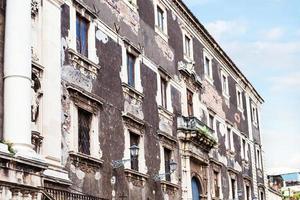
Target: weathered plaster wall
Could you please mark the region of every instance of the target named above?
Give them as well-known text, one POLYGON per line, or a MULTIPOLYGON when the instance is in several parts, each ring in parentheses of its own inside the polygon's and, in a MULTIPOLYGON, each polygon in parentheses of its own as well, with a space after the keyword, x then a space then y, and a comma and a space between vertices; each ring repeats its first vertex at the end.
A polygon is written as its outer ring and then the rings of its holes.
POLYGON ((0 81, 0 139, 2 139, 3 135, 2 136, 3 132, 3 76, 4 52, 4 36, 5 30, 4 32, 5 24, 5 4, 6 0, 1 0, 0 3, 0 78, 1 76, 0 81))

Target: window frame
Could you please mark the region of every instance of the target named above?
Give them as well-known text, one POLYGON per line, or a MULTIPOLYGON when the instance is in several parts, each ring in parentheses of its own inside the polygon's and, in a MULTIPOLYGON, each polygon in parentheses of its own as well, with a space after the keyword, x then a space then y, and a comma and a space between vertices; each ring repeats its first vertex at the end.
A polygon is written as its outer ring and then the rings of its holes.
POLYGON ((213 178, 214 176, 213 181, 213 197, 218 198, 220 198, 221 194, 221 183, 220 179, 221 175, 220 171, 216 170, 213 170, 213 178), (216 192, 216 189, 218 189, 218 192, 216 192), (218 174, 217 175, 217 176, 214 175, 218 174), (217 181, 217 182, 214 181, 218 180, 217 181))
POLYGON ((168 81, 164 78, 161 76, 160 77, 160 87, 161 101, 161 105, 164 109, 168 109, 168 94, 167 96, 168 92, 168 81))
POLYGON ((223 70, 221 70, 221 78, 222 92, 223 96, 228 99, 230 98, 229 93, 229 81, 228 77, 229 75, 223 70), (224 87, 224 79, 222 78, 225 78, 225 83, 226 83, 224 87))
MULTIPOLYGON (((91 155, 91 137, 90 137, 92 129, 92 122, 93 114, 90 112, 80 107, 77 107, 78 125, 78 142, 77 151, 82 154, 89 155, 91 155), (82 115, 89 115, 88 118, 89 123, 88 128, 88 133, 85 133, 85 132, 82 134, 80 130, 83 128, 87 128, 86 127, 82 127, 80 121, 85 121, 79 116, 82 115), (88 146, 88 150, 85 150, 86 147, 82 147, 81 144, 83 142, 85 142, 81 140, 83 139, 83 134, 86 134, 87 134, 88 138, 88 146)), ((83 144, 83 145, 87 145, 87 144, 83 144)))
POLYGON ((258 125, 258 110, 256 105, 252 102, 251 105, 251 118, 253 125, 257 127, 258 125))
POLYGON ((186 91, 187 107, 187 113, 189 117, 193 117, 194 115, 194 105, 193 98, 194 94, 191 90, 187 88, 186 91))
POLYGON ((236 88, 237 104, 238 111, 239 110, 242 112, 244 112, 243 97, 243 91, 240 86, 237 85, 236 88))
POLYGON ((76 25, 75 24, 76 32, 76 40, 75 38, 76 44, 76 52, 87 58, 88 58, 89 54, 89 43, 88 45, 89 37, 89 33, 90 21, 83 16, 78 12, 76 10, 76 17, 75 21, 76 25), (86 47, 85 52, 81 52, 83 51, 81 44, 82 43, 80 43, 80 47, 78 47, 78 37, 80 38, 80 42, 83 40, 82 39, 81 30, 82 24, 85 24, 86 26, 85 33, 86 37, 85 39, 86 47), (79 24, 79 32, 78 29, 78 22, 79 24), (78 35, 79 33, 79 37, 78 35))
POLYGON ((194 55, 193 48, 193 38, 191 34, 189 33, 184 29, 182 29, 183 36, 182 41, 183 39, 183 54, 184 60, 188 61, 186 62, 192 62, 193 64, 194 60, 194 56, 193 53, 194 55), (189 40, 189 56, 186 51, 187 50, 186 43, 186 38, 190 39, 189 40))
POLYGON ((132 87, 135 88, 136 86, 136 79, 135 81, 136 77, 135 78, 136 74, 136 67, 137 57, 133 54, 127 51, 126 53, 126 57, 127 73, 127 84, 132 87), (133 65, 132 66, 128 63, 130 63, 130 57, 132 60, 133 65))
MULTIPOLYGON (((141 138, 139 134, 137 134, 134 132, 129 130, 129 136, 130 144, 130 148, 133 145, 135 145, 139 147, 140 149, 140 142, 141 138), (135 140, 137 141, 132 141, 135 140)), ((130 169, 138 172, 140 168, 139 163, 139 154, 134 158, 131 154, 131 152, 129 152, 130 154, 130 169)))
POLYGON ((172 180, 170 165, 170 163, 172 160, 172 154, 173 154, 171 149, 164 147, 163 146, 164 160, 164 168, 165 178, 164 176, 165 181, 171 182, 172 180), (166 157, 166 151, 169 157, 169 160, 167 164, 166 157))
POLYGON ((166 5, 162 4, 164 3, 158 0, 155 0, 154 3, 154 9, 155 27, 155 31, 161 38, 167 42, 168 40, 168 34, 167 11, 166 5), (159 21, 159 10, 162 11, 161 15, 162 19, 161 17, 162 26, 160 26, 159 21))
POLYGON ((207 81, 212 84, 213 84, 214 81, 213 78, 212 64, 213 58, 207 51, 204 47, 203 52, 203 60, 204 72, 204 76, 207 81), (206 60, 208 60, 208 65, 207 67, 206 60))

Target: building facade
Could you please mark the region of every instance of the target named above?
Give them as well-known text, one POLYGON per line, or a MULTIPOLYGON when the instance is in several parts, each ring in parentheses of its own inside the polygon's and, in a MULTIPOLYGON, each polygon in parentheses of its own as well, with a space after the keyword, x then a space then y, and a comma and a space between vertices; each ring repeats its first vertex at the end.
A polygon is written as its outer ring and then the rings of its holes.
POLYGON ((0 124, 2 141, 0 145, 0 195, 2 199, 125 199, 133 200, 168 199, 177 200, 222 199, 267 200, 265 188, 266 184, 263 161, 263 152, 260 134, 260 111, 263 100, 247 79, 181 0, 1 0, 1 53, 0 71, 2 75, 0 124))

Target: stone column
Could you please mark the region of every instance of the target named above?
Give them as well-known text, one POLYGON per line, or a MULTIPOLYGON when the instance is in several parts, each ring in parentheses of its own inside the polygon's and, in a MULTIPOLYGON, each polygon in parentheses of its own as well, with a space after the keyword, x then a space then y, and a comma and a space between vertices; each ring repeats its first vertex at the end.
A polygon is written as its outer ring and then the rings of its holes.
POLYGON ((31 155, 25 157, 32 157, 33 152, 31 142, 31 0, 10 0, 6 2, 5 40, 4 57, 4 135, 4 139, 12 143, 14 148, 19 156, 24 155, 31 155))

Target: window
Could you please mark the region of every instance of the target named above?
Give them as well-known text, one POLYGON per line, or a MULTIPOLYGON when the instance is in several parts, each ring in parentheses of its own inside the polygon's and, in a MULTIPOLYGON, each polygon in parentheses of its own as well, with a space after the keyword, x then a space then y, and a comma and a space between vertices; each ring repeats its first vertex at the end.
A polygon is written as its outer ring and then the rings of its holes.
POLYGON ((78 152, 85 154, 90 155, 90 132, 91 126, 92 114, 91 113, 80 108, 78 108, 78 152))
POLYGON ((233 132, 230 127, 227 127, 227 141, 228 149, 232 152, 234 152, 234 145, 233 140, 234 142, 233 137, 233 132))
POLYGON ((128 80, 128 85, 133 86, 131 87, 135 87, 135 67, 136 57, 134 55, 127 52, 127 64, 128 80))
POLYGON ((235 199, 236 197, 236 180, 233 178, 231 178, 231 195, 232 199, 235 199))
POLYGON ((164 12, 158 5, 157 7, 157 26, 163 33, 164 31, 164 12))
POLYGON ((77 52, 87 57, 88 57, 88 30, 89 24, 87 20, 79 15, 78 13, 76 16, 76 46, 77 52))
POLYGON ((257 125, 258 124, 257 113, 258 115, 257 110, 257 109, 255 105, 253 104, 251 104, 251 108, 252 106, 251 111, 252 121, 254 125, 257 125))
POLYGON ((256 155, 256 164, 258 169, 262 169, 262 160, 261 153, 259 149, 257 149, 256 152, 257 152, 256 155))
POLYGON ((210 114, 209 115, 209 123, 208 123, 210 128, 213 129, 214 129, 214 116, 210 114))
POLYGON ((213 176, 214 178, 214 197, 220 197, 220 192, 219 177, 219 172, 215 171, 214 172, 213 176))
POLYGON ((242 90, 238 87, 236 88, 237 94, 236 92, 237 98, 237 108, 241 111, 243 112, 243 101, 242 90))
POLYGON ((191 55, 191 39, 186 35, 185 34, 184 41, 184 53, 186 57, 191 59, 192 58, 191 55))
POLYGON ((248 185, 246 185, 246 200, 251 200, 250 197, 250 186, 248 185))
POLYGON ((163 78, 161 78, 161 104, 163 108, 167 109, 167 81, 163 78))
MULTIPOLYGON (((131 169, 137 171, 139 171, 139 161, 138 156, 136 156, 130 155, 131 163, 131 169)), ((130 146, 134 145, 139 146, 139 142, 140 138, 139 135, 138 135, 134 133, 130 132, 130 146)))
POLYGON ((242 158, 247 161, 248 161, 248 146, 245 139, 242 139, 242 158))
POLYGON ((228 79, 228 75, 226 74, 222 71, 221 74, 222 92, 224 96, 228 98, 229 96, 229 92, 228 79))
POLYGON ((260 200, 264 200, 264 193, 261 189, 260 194, 260 200))
POLYGON ((171 150, 170 150, 166 148, 164 148, 164 152, 165 168, 165 180, 170 182, 171 180, 171 171, 170 167, 171 157, 171 150))
POLYGON ((191 116, 189 117, 193 116, 193 93, 189 90, 187 88, 187 104, 188 116, 191 116))
POLYGON ((212 62, 210 58, 208 56, 204 56, 204 69, 205 77, 211 79, 211 80, 213 79, 212 68, 212 63, 210 62, 212 62))

